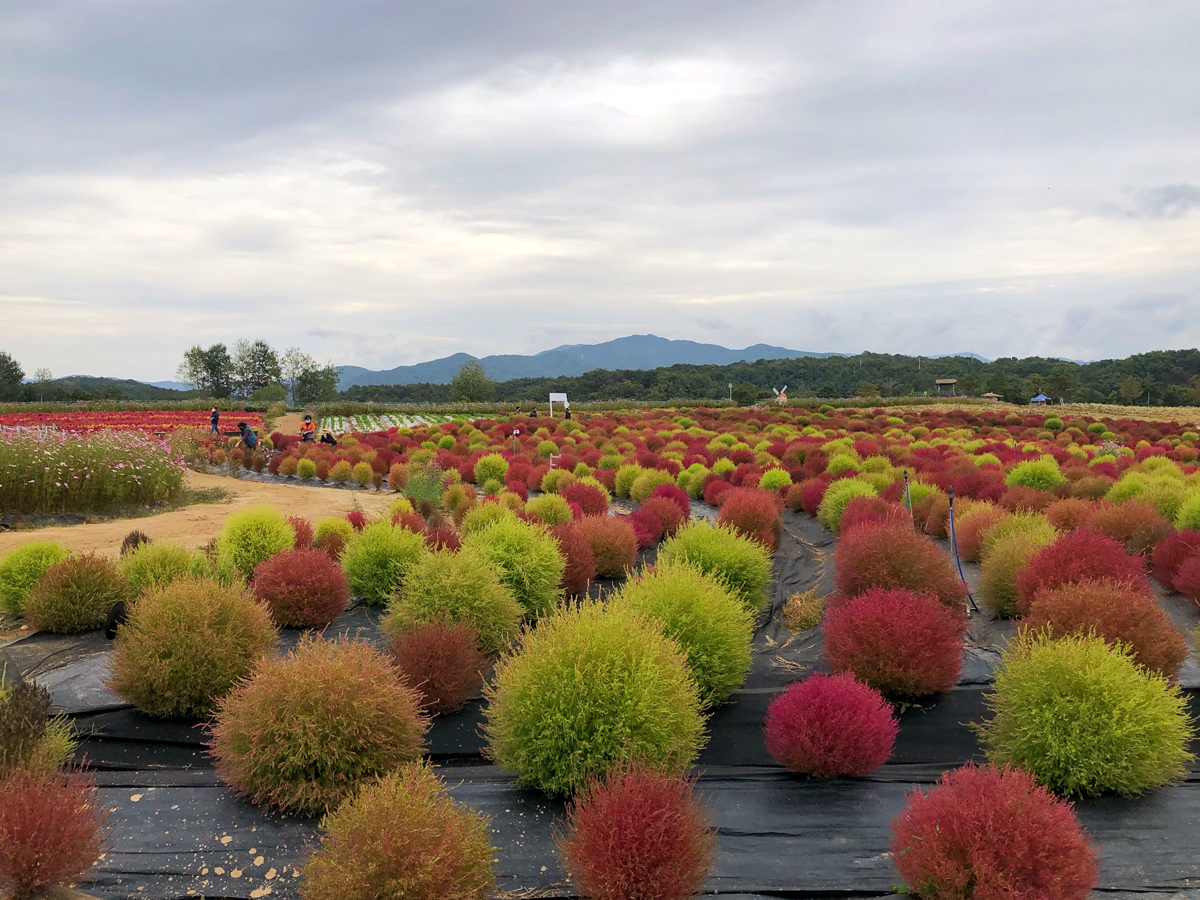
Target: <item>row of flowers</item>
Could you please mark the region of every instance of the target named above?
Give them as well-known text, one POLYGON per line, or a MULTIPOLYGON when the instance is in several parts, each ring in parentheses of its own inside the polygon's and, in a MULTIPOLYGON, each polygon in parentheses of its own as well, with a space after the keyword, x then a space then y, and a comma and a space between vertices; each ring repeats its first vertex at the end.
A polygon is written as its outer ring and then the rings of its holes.
MULTIPOLYGON (((166 410, 162 411, 77 411, 14 413, 0 414, 0 426, 32 428, 39 427, 56 427, 63 431, 86 432, 105 430, 137 430, 151 433, 168 432, 187 427, 208 429, 210 422, 210 413, 202 410, 166 410)), ((262 428, 262 415, 255 412, 222 412, 222 428, 243 421, 256 428, 262 428)))

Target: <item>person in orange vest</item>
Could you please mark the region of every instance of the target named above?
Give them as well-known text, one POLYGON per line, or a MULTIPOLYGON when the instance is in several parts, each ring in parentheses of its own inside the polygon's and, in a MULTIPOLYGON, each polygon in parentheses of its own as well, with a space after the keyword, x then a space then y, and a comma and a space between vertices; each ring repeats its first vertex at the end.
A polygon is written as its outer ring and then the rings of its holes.
POLYGON ((315 425, 312 420, 312 416, 306 415, 300 427, 301 439, 305 442, 312 442, 315 438, 315 425))

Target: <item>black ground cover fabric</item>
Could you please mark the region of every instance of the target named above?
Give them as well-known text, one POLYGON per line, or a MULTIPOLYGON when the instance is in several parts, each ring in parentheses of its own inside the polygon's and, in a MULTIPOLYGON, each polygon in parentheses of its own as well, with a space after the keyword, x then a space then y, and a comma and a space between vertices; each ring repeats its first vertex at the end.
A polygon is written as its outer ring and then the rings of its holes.
MULTIPOLYGON (((940 766, 886 766, 869 779, 812 782, 772 770, 712 767, 699 780, 699 789, 716 816, 720 851, 705 891, 730 896, 764 894, 789 897, 886 896, 898 879, 888 855, 891 819, 904 807, 908 793, 937 779, 940 766)), ((266 814, 216 784, 211 772, 99 773, 104 798, 112 805, 113 847, 82 889, 101 896, 167 898, 188 896, 237 897, 295 897, 307 850, 318 841, 317 821, 266 814)), ((1200 872, 1193 834, 1200 825, 1200 783, 1192 781, 1136 799, 1104 798, 1077 803, 1077 813, 1100 851, 1101 887, 1108 891, 1174 893, 1195 884, 1200 872)), ((500 890, 550 897, 572 897, 554 853, 553 835, 561 820, 562 804, 516 786, 489 766, 442 769, 455 798, 491 816, 500 890)))

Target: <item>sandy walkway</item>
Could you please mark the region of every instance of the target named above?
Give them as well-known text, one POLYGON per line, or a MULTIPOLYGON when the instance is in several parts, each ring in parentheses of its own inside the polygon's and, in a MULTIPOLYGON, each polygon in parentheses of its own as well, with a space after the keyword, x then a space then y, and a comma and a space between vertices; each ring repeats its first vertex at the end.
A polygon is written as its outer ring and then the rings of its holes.
POLYGON ((384 512, 397 496, 393 493, 370 490, 349 490, 242 481, 225 476, 188 472, 188 485, 195 489, 219 487, 229 492, 228 500, 213 504, 199 504, 154 516, 90 524, 44 528, 29 531, 0 533, 0 553, 34 540, 55 540, 72 550, 85 552, 94 551, 115 555, 125 535, 133 529, 139 529, 155 540, 172 541, 190 549, 202 546, 220 533, 225 520, 232 512, 253 506, 266 504, 277 508, 285 515, 297 515, 313 521, 326 516, 343 514, 357 506, 367 513, 384 512))

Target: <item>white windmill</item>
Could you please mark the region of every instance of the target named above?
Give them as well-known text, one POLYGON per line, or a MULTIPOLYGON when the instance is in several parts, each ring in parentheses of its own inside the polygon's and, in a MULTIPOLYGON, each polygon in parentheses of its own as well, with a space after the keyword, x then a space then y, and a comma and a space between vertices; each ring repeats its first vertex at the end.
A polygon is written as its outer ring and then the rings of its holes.
POLYGON ((776 396, 776 402, 781 406, 785 406, 787 403, 787 397, 786 393, 787 385, 785 385, 780 389, 771 388, 776 396))

